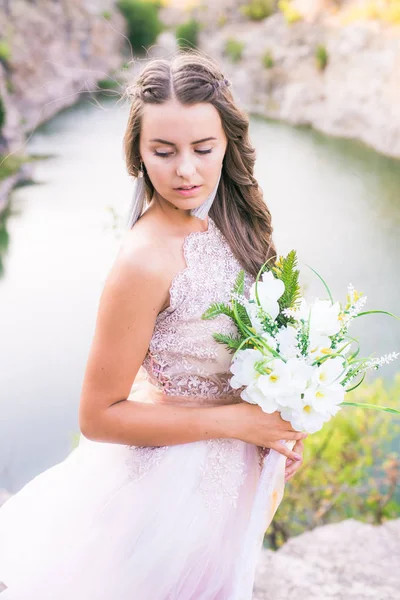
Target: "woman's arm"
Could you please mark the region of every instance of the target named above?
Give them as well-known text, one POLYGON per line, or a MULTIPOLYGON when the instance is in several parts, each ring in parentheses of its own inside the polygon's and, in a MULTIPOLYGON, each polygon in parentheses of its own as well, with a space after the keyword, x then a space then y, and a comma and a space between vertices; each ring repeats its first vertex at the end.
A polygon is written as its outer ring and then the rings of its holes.
MULTIPOLYGON (((235 405, 212 407, 183 407, 153 403, 127 400, 134 380, 143 362, 153 333, 157 314, 168 304, 168 293, 173 275, 171 268, 160 248, 132 243, 122 248, 108 277, 100 299, 95 331, 86 367, 79 408, 79 422, 82 433, 91 440, 132 445, 157 446, 172 445, 215 438, 236 438, 265 447, 273 447, 274 442, 283 439, 300 439, 293 429, 277 415, 267 415, 257 406, 244 403, 235 405)), ((163 394, 158 389, 149 387, 149 394, 163 394)), ((293 458, 291 452, 284 447, 283 453, 293 458)))
MULTIPOLYGON (((158 405, 147 402, 133 402, 127 400, 134 380, 145 357, 153 332, 157 315, 168 303, 168 293, 173 274, 161 246, 156 247, 131 238, 121 249, 108 277, 100 299, 95 331, 86 367, 79 408, 80 429, 85 436, 94 440, 134 445, 170 445, 222 436, 223 432, 220 423, 221 414, 220 407, 203 408, 176 407, 168 405, 158 405)), ((149 385, 147 395, 163 393, 149 385)))

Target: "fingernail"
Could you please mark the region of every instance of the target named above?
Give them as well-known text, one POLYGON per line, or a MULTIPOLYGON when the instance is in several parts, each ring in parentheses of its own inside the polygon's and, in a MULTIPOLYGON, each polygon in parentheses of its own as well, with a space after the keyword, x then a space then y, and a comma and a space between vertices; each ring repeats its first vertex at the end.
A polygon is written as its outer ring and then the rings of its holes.
POLYGON ((301 456, 300 455, 295 453, 294 456, 296 460, 301 460, 301 456))

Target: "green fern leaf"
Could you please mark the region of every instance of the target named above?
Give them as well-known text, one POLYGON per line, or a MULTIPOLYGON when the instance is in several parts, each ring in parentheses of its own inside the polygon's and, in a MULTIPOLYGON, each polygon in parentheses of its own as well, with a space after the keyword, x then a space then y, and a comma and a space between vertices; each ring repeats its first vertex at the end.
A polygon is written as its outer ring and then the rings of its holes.
POLYGON ((291 250, 286 257, 283 257, 278 261, 278 265, 275 271, 283 282, 285 286, 285 291, 279 300, 280 311, 286 308, 294 306, 298 299, 300 298, 301 294, 299 283, 299 271, 297 268, 297 255, 295 250, 291 250))
POLYGON ((213 336, 216 341, 225 345, 231 350, 237 350, 241 343, 242 339, 240 336, 236 336, 217 333, 214 333, 213 336))
POLYGON ((243 269, 239 271, 239 272, 236 279, 233 290, 233 293, 241 295, 243 295, 244 291, 244 285, 245 273, 243 269))
POLYGON ((204 320, 212 319, 216 317, 221 314, 224 314, 233 319, 234 319, 234 314, 231 308, 227 305, 223 303, 214 303, 203 313, 201 318, 204 320))

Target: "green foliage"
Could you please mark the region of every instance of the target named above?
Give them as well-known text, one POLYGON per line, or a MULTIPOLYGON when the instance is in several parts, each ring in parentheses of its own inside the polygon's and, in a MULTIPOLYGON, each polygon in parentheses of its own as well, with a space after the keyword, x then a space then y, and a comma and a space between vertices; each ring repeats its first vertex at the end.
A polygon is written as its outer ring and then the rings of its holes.
POLYGON ((223 303, 213 303, 203 314, 201 319, 206 320, 212 319, 221 314, 224 314, 233 319, 234 318, 234 314, 230 307, 223 303))
POLYGON ((27 158, 23 156, 19 155, 15 155, 13 154, 5 157, 0 154, 0 181, 17 173, 23 163, 27 162, 27 158))
POLYGON ((200 24, 197 20, 192 18, 188 21, 178 26, 176 30, 176 37, 179 48, 193 48, 197 47, 198 43, 198 37, 200 30, 200 24))
POLYGON ((102 12, 102 17, 107 20, 111 20, 112 16, 112 12, 108 10, 106 10, 102 12))
POLYGON ((159 7, 159 3, 151 2, 144 0, 118 0, 117 7, 124 16, 127 22, 128 30, 127 35, 134 51, 142 52, 149 46, 154 43, 158 35, 162 31, 163 27, 158 15, 159 7))
POLYGON ((217 19, 217 27, 221 28, 227 23, 228 19, 226 15, 227 14, 222 13, 217 19))
POLYGON ((328 63, 329 59, 328 53, 326 47, 323 45, 318 45, 315 51, 315 58, 317 66, 317 68, 321 71, 323 71, 326 67, 328 63))
POLYGON ((108 78, 104 78, 106 79, 102 79, 97 82, 97 86, 102 90, 110 90, 119 89, 121 84, 116 79, 108 78))
POLYGON ((240 6, 240 12, 250 19, 258 21, 263 20, 267 18, 272 15, 275 11, 275 0, 249 0, 247 4, 240 6))
POLYGON ((9 45, 7 41, 5 40, 1 40, 0 43, 0 62, 7 64, 11 57, 11 50, 9 45))
POLYGON ((224 51, 225 55, 229 56, 230 59, 235 63, 240 61, 242 57, 243 52, 245 45, 244 43, 234 38, 228 38, 226 41, 224 51))
MULTIPOLYGON (((352 407, 344 407, 320 431, 308 436, 304 443, 304 461, 301 468, 287 485, 284 498, 265 537, 266 545, 275 549, 279 547, 289 538, 318 526, 351 518, 378 525, 399 515, 400 507, 400 455, 399 451, 400 429, 400 419, 384 412, 352 407)), ((347 395, 353 400, 367 403, 398 407, 400 392, 400 374, 398 373, 390 386, 379 378, 347 395)))
POLYGON ((233 293, 238 294, 243 294, 244 290, 244 286, 245 274, 243 269, 241 269, 238 274, 236 278, 233 290, 233 293))
POLYGON ((263 65, 266 69, 270 69, 274 67, 274 59, 272 54, 271 51, 266 51, 262 57, 262 61, 263 65))
POLYGON ((0 132, 4 125, 6 117, 6 112, 4 102, 1 96, 0 97, 0 132))
POLYGON ((302 16, 293 5, 292 0, 279 0, 278 7, 281 11, 287 23, 290 24, 294 23, 300 20, 302 20, 302 16))
MULTIPOLYGON (((287 308, 294 306, 301 296, 301 291, 299 283, 299 271, 297 268, 297 255, 295 250, 291 250, 286 257, 280 256, 271 270, 278 278, 282 280, 285 286, 285 290, 279 301, 280 312, 287 308)), ((283 325, 287 324, 288 319, 282 315, 279 315, 277 321, 279 325, 283 325)))
POLYGON ((216 341, 223 344, 228 346, 229 349, 234 351, 238 349, 241 343, 242 339, 240 336, 227 335, 218 333, 214 333, 213 336, 216 341))

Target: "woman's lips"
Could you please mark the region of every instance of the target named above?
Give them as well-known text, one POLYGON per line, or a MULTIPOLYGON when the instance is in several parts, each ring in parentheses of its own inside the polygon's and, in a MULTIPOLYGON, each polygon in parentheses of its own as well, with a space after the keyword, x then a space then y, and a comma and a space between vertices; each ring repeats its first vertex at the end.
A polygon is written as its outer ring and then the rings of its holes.
POLYGON ((176 188, 175 191, 179 193, 181 195, 186 197, 189 196, 195 195, 197 192, 202 186, 200 185, 198 186, 194 186, 193 188, 189 189, 182 189, 176 188))

